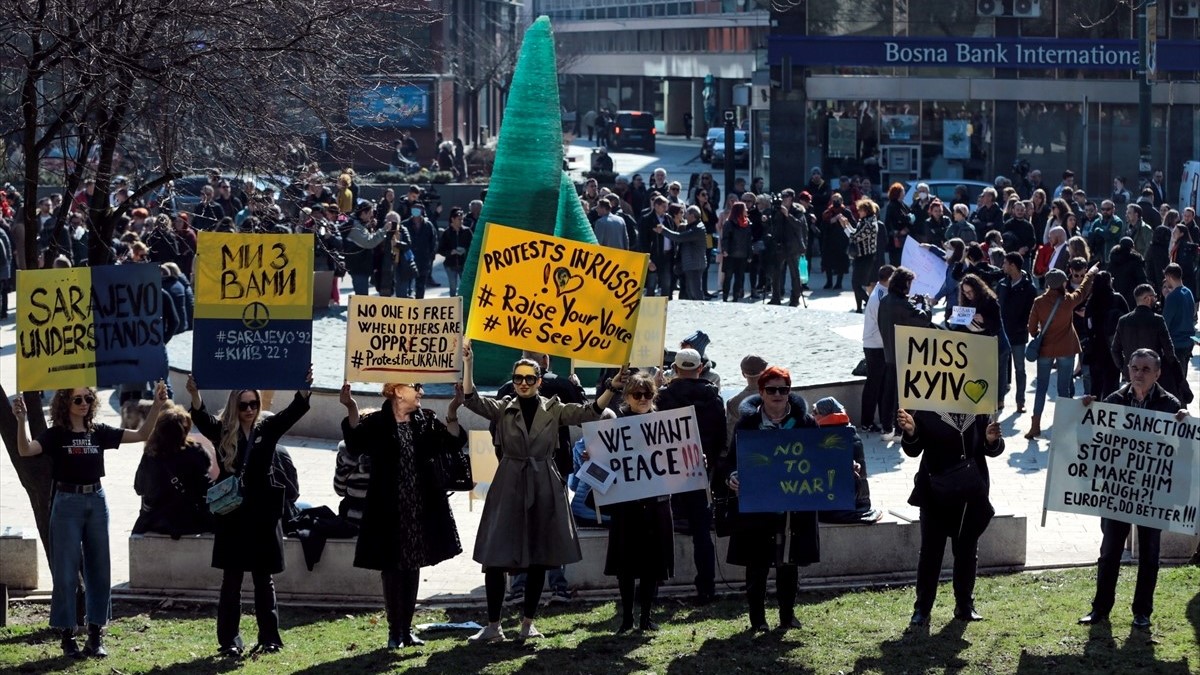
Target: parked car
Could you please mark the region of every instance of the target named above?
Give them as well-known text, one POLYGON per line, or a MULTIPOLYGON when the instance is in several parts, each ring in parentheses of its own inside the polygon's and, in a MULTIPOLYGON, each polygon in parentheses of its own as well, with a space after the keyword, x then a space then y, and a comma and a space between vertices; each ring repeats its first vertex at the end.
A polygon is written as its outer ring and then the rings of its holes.
MULTIPOLYGON (((203 187, 210 183, 207 174, 194 174, 173 179, 174 192, 176 209, 180 211, 192 211, 200 200, 200 193, 203 187)), ((281 198, 287 184, 281 181, 282 177, 264 175, 254 177, 256 189, 260 191, 270 187, 276 190, 277 198, 281 198)), ((149 201, 152 207, 157 207, 168 195, 165 187, 154 192, 149 201)), ((222 179, 227 180, 233 185, 240 186, 245 179, 234 175, 222 175, 222 179)))
POLYGON ((609 138, 608 146, 610 150, 637 148, 650 152, 655 151, 656 133, 655 120, 652 113, 641 111, 617 111, 614 116, 614 120, 609 138))
MULTIPOLYGON (((748 132, 744 130, 734 130, 734 137, 733 160, 735 166, 749 166, 748 139, 748 132)), ((723 167, 726 157, 725 139, 723 130, 715 141, 712 148, 711 166, 715 168, 723 167)))
POLYGON ((710 163, 712 160, 712 149, 718 138, 723 137, 724 131, 723 127, 714 127, 709 129, 700 149, 700 161, 704 163, 710 163))
POLYGON ((971 214, 976 210, 978 199, 983 189, 994 186, 989 183, 980 181, 947 179, 919 179, 906 182, 907 187, 904 199, 905 204, 911 204, 915 193, 917 184, 924 183, 928 185, 931 196, 935 197, 947 205, 945 214, 949 215, 949 206, 953 200, 956 187, 961 185, 966 187, 969 199, 968 204, 971 214))

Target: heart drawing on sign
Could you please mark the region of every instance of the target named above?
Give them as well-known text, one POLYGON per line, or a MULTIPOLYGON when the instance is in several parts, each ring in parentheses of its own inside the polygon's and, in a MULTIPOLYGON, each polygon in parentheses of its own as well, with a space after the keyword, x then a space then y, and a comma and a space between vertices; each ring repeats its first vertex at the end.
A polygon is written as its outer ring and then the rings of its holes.
POLYGON ((988 382, 982 379, 968 381, 964 385, 964 394, 977 405, 987 392, 989 387, 988 382))
MULTIPOLYGON (((583 286, 584 280, 581 276, 573 275, 569 269, 565 267, 558 267, 553 270, 552 277, 556 292, 560 297, 578 290, 583 286)), ((545 273, 546 276, 550 276, 550 266, 546 264, 545 273)))

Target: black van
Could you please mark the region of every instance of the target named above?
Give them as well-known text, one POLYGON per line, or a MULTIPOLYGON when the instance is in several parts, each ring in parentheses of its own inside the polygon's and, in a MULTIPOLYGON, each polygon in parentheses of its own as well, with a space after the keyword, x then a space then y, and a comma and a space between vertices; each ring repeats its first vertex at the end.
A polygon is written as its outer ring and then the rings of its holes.
POLYGON ((634 148, 638 148, 651 152, 655 150, 656 129, 653 113, 642 111, 616 111, 610 135, 609 146, 612 150, 634 148))

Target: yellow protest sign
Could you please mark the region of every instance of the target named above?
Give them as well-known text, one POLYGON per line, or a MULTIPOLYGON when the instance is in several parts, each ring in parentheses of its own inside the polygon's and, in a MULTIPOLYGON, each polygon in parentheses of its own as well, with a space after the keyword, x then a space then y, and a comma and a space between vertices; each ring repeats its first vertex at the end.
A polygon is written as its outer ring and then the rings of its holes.
POLYGON ((895 335, 897 381, 900 408, 940 412, 977 414, 993 414, 997 408, 999 389, 998 338, 971 334, 967 332, 896 326, 895 335))
MULTIPOLYGON (((668 303, 668 298, 661 296, 642 298, 637 324, 628 362, 631 367, 638 368, 661 367, 663 363, 668 303)), ((604 368, 625 365, 621 362, 603 363, 576 360, 574 364, 576 368, 604 368)))
POLYGON ((361 382, 456 382, 459 378, 461 354, 462 318, 462 298, 412 299, 353 295, 348 310, 345 365, 345 380, 361 382))
POLYGON ((629 359, 642 300, 642 288, 648 261, 648 255, 544 235, 491 223, 486 224, 467 330, 470 338, 521 349, 601 363, 623 363, 629 359))

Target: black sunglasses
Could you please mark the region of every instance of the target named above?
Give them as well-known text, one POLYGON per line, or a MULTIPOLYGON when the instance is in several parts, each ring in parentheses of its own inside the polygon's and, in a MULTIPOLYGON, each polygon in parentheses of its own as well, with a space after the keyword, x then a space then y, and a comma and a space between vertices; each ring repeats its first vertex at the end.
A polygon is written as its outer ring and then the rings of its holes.
POLYGON ((637 392, 630 392, 628 396, 636 400, 650 400, 655 396, 651 392, 641 391, 637 392))
POLYGON ((239 411, 257 410, 260 406, 258 399, 253 401, 238 401, 238 407, 239 411))
POLYGON ((538 381, 539 377, 535 375, 522 375, 514 374, 512 377, 512 381, 514 385, 533 385, 538 381))
POLYGON ((790 393, 790 387, 786 386, 763 386, 763 392, 767 394, 778 395, 784 395, 790 393))
POLYGON ((81 405, 85 403, 90 406, 94 403, 95 399, 92 395, 77 396, 79 395, 73 397, 72 402, 75 405, 81 405))

